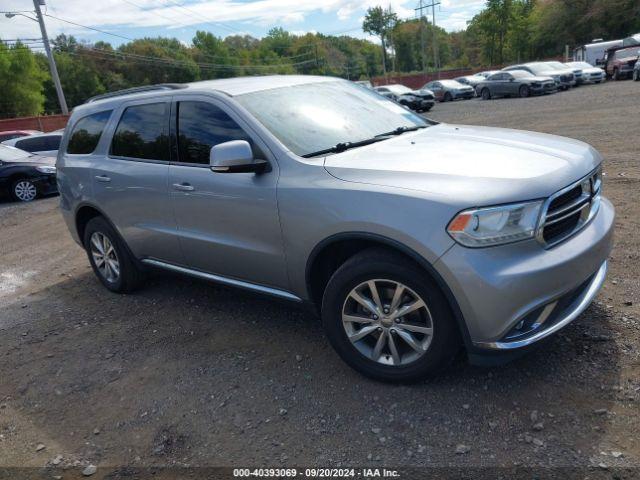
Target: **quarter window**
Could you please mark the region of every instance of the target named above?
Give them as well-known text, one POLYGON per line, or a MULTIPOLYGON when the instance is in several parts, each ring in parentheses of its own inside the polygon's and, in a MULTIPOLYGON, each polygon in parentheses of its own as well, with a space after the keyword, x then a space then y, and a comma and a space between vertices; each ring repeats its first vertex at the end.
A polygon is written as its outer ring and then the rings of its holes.
POLYGON ((97 146, 102 133, 111 115, 112 110, 108 110, 92 114, 82 118, 75 125, 71 133, 67 149, 67 153, 74 154, 89 154, 93 152, 97 146))
POLYGON ((168 103, 154 103, 127 107, 122 115, 113 138, 110 151, 111 155, 136 159, 169 161, 169 143, 167 131, 168 103))
POLYGON ((254 157, 261 157, 260 153, 247 134, 231 117, 218 107, 207 102, 186 101, 178 103, 177 126, 179 163, 209 164, 210 158, 210 151, 213 146, 226 142, 236 140, 244 140, 249 142, 254 152, 254 157))

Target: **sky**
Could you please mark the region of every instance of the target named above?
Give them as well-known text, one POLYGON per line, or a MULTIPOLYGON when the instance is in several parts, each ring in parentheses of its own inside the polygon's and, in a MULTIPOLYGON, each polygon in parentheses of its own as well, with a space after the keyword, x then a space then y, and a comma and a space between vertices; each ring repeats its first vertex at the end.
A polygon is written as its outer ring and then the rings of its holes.
MULTIPOLYGON (((413 18, 419 0, 47 0, 43 10, 48 33, 51 38, 63 33, 91 43, 102 40, 116 46, 132 38, 163 36, 176 37, 188 45, 197 30, 207 30, 221 37, 237 34, 248 34, 259 38, 263 36, 273 27, 281 27, 293 33, 319 32, 334 35, 343 34, 363 38, 371 38, 361 31, 362 20, 368 7, 379 5, 392 7, 400 18, 413 18), (78 24, 106 31, 114 35, 105 34, 58 20, 54 17, 78 24)), ((37 23, 21 16, 6 18, 4 11, 22 11, 26 15, 32 15, 33 5, 31 0, 1 0, 0 8, 0 38, 6 40, 21 39, 33 39, 41 37, 37 23)), ((436 24, 450 31, 465 29, 466 23, 484 6, 485 0, 440 0, 441 4, 435 8, 436 24)), ((423 0, 425 4, 432 0, 423 0)))

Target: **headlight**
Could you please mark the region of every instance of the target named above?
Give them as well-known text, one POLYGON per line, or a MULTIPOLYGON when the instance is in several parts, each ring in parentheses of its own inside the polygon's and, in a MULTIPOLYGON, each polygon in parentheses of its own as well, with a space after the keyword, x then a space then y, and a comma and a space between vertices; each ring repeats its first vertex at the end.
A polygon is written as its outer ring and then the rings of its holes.
POLYGON ((530 202, 485 208, 467 210, 460 213, 448 224, 447 231, 456 242, 468 247, 484 247, 498 245, 533 238, 535 233, 543 201, 530 202))
POLYGON ((37 166, 36 169, 39 172, 47 174, 55 174, 56 172, 56 167, 52 166, 37 166))

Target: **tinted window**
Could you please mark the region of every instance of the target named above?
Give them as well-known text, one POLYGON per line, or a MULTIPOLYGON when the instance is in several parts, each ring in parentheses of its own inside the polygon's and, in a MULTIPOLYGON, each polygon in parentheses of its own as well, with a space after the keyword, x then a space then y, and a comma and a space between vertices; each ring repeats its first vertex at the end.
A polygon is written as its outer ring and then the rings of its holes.
POLYGON ((20 140, 15 143, 15 147, 29 152, 34 152, 47 150, 46 145, 47 145, 45 137, 33 137, 20 140))
POLYGON ((221 109, 209 103, 188 101, 178 103, 178 110, 177 121, 179 161, 185 163, 210 164, 210 151, 213 146, 229 141, 238 140, 248 141, 252 146, 255 157, 262 157, 250 139, 241 127, 221 109))
POLYGON ((126 108, 120 120, 112 141, 110 153, 115 156, 119 156, 139 159, 160 160, 169 161, 169 145, 167 131, 167 110, 168 104, 162 103, 153 103, 155 104, 137 105, 126 108))
POLYGON ((95 150, 105 126, 113 111, 109 110, 93 114, 80 119, 75 125, 71 133, 67 149, 67 153, 74 154, 90 154, 95 150))

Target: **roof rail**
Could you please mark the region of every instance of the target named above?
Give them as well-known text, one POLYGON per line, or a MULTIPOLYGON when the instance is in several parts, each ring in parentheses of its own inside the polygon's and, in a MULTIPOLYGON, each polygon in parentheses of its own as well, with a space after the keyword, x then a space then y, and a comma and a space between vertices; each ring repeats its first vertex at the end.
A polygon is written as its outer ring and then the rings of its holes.
POLYGON ((99 100, 121 96, 130 94, 162 90, 174 90, 186 88, 186 85, 174 83, 167 83, 163 84, 149 85, 130 88, 98 95, 88 98, 85 103, 91 103, 99 100))

